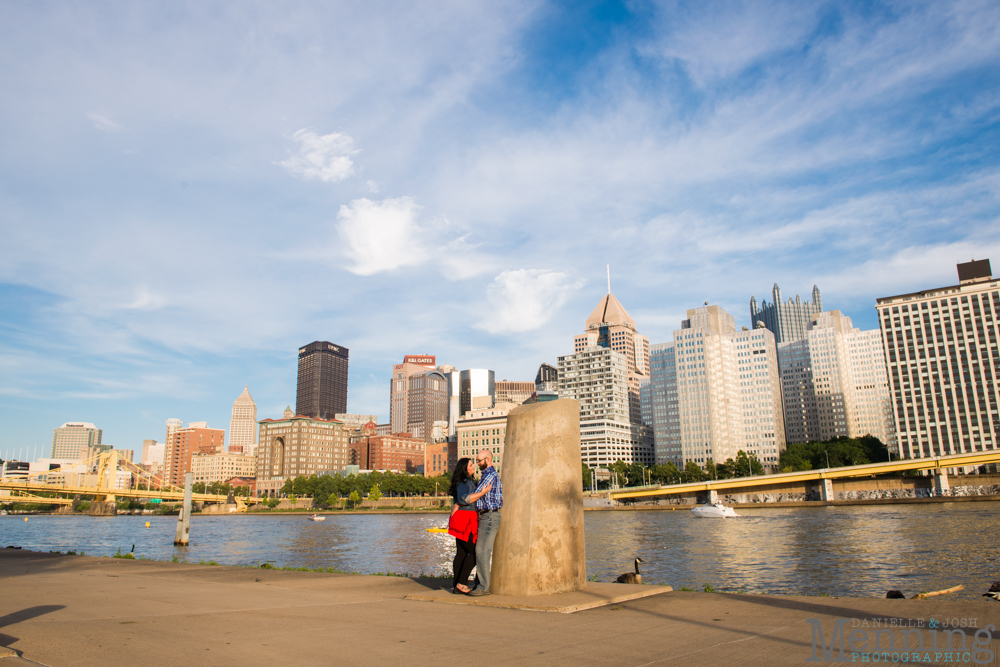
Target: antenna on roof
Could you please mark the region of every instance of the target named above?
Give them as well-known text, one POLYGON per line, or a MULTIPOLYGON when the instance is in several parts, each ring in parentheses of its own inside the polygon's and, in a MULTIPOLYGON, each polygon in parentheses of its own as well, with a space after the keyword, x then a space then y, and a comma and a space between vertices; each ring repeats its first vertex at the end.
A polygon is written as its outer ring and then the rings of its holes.
POLYGON ((610 266, 608 263, 607 268, 607 274, 608 292, 609 296, 611 294, 610 277, 610 266))

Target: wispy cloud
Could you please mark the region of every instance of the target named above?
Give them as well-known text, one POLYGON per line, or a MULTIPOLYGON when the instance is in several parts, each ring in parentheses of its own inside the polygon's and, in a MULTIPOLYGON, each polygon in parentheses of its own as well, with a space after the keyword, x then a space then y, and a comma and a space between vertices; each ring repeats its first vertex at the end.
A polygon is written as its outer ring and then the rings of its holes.
POLYGON ((126 129, 124 126, 116 122, 105 114, 94 111, 87 114, 87 118, 91 121, 94 127, 99 130, 106 132, 118 132, 126 129))
POLYGON ((300 145, 297 152, 285 160, 278 163, 290 173, 299 177, 333 183, 344 180, 354 174, 352 156, 358 152, 351 137, 345 134, 335 132, 325 135, 319 135, 307 129, 300 129, 290 137, 300 145))

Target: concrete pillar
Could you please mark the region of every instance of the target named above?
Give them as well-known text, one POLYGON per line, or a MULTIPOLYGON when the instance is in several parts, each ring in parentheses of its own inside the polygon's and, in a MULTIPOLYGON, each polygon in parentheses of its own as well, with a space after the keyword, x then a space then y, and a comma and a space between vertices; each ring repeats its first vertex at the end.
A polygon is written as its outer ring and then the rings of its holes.
POLYGON ((718 492, 711 488, 708 492, 708 503, 713 504, 718 501, 718 492))
POLYGON ((940 468, 935 470, 934 483, 935 495, 939 497, 951 495, 949 481, 946 469, 940 468))
POLYGON ((570 398, 521 406, 510 412, 507 420, 502 479, 504 499, 500 526, 492 557, 491 590, 494 594, 513 596, 533 596, 581 590, 586 586, 586 567, 580 443, 579 402, 570 398))
POLYGON ((189 542, 190 524, 190 516, 192 508, 192 497, 193 475, 192 471, 185 474, 185 487, 184 500, 178 520, 174 543, 175 546, 188 546, 189 542))
POLYGON ((835 496, 834 496, 832 480, 828 479, 822 479, 820 484, 821 498, 824 501, 830 501, 835 500, 835 496))

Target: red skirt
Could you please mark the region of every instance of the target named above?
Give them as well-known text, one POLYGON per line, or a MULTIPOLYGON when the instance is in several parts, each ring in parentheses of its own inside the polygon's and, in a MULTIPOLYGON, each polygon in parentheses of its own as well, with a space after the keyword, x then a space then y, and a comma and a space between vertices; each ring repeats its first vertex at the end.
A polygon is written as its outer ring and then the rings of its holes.
POLYGON ((475 542, 478 532, 478 516, 477 512, 466 510, 458 510, 451 515, 448 527, 448 533, 453 536, 463 541, 471 541, 475 542))

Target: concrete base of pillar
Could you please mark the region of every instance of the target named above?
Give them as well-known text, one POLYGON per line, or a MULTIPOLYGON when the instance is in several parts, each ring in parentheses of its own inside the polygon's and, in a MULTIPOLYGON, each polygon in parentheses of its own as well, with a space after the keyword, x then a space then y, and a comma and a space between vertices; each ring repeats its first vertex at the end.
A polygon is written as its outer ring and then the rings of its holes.
POLYGON ((115 502, 95 501, 91 503, 87 513, 91 516, 113 516, 117 515, 117 505, 115 502))
POLYGON ((833 489, 832 479, 824 479, 820 481, 820 490, 822 501, 830 501, 835 500, 833 489))
POLYGON ((536 596, 578 591, 586 587, 586 568, 580 447, 579 403, 571 398, 516 407, 508 415, 502 477, 504 500, 500 526, 492 557, 490 590, 497 596, 536 596))
POLYGON ((942 470, 935 471, 934 482, 935 495, 939 497, 951 495, 950 490, 950 486, 948 476, 946 470, 940 469, 942 470))

